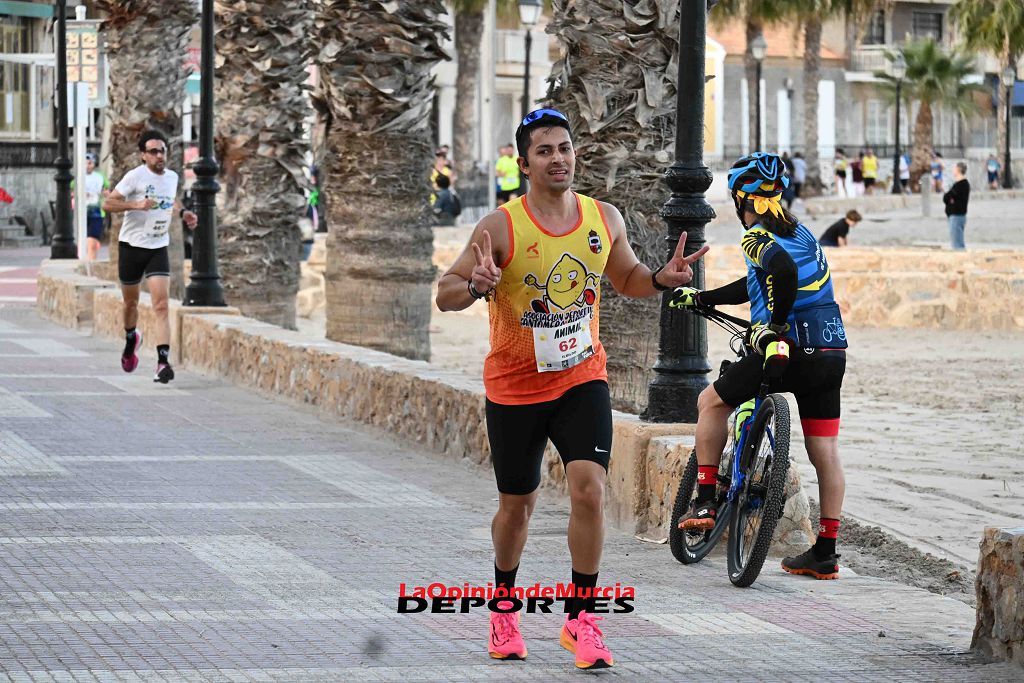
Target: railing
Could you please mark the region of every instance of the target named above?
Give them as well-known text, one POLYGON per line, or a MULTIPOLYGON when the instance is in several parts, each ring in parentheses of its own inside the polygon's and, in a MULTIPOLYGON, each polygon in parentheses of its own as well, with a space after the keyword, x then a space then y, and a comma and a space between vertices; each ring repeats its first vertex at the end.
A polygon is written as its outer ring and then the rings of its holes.
MULTIPOLYGON (((57 141, 47 142, 33 141, 29 142, 17 141, 0 141, 0 168, 29 168, 52 167, 57 156, 57 141)), ((87 149, 98 154, 101 146, 99 142, 92 142, 87 144, 87 149)))
POLYGON ((852 72, 858 72, 873 73, 876 71, 887 71, 889 67, 889 62, 885 57, 884 48, 878 47, 871 48, 865 47, 854 50, 851 56, 849 70, 852 72))

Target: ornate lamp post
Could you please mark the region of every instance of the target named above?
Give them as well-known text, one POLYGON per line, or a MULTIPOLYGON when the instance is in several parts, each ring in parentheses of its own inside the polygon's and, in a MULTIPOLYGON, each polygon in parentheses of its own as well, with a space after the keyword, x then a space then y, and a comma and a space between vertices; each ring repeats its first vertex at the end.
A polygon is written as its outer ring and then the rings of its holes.
POLYGON ((198 221, 195 231, 192 258, 191 282, 186 288, 184 306, 225 306, 217 265, 216 219, 215 196, 219 189, 216 178, 219 168, 214 156, 213 146, 214 102, 214 21, 213 0, 202 0, 201 27, 201 103, 199 140, 200 158, 193 166, 197 179, 193 185, 198 221))
POLYGON ((1006 107, 1006 132, 1004 154, 1004 164, 1003 162, 1004 176, 1003 187, 1006 189, 1013 189, 1012 171, 1010 151, 1012 97, 1016 76, 1015 68, 1011 65, 1002 71, 1001 76, 1001 82, 1005 89, 1006 93, 1005 101, 1006 107))
POLYGON ((896 82, 895 91, 896 99, 895 120, 895 151, 893 161, 893 177, 892 194, 902 194, 903 190, 900 178, 899 163, 901 154, 900 143, 901 108, 901 91, 902 81, 906 75, 907 66, 902 53, 898 53, 892 63, 892 75, 896 82))
MULTIPOLYGON (((667 255, 671 254, 683 229, 688 233, 686 254, 691 254, 705 243, 704 227, 716 214, 703 195, 712 183, 712 173, 703 162, 706 14, 706 0, 685 0, 681 5, 680 16, 675 161, 664 177, 673 193, 660 212, 667 225, 667 255)), ((707 350, 706 323, 696 316, 667 307, 671 291, 662 295, 659 356, 653 369, 655 376, 649 387, 648 406, 642 418, 654 422, 696 422, 696 398, 707 385, 706 375, 711 371, 706 358, 707 350)), ((694 272, 693 287, 704 288, 704 265, 701 259, 692 266, 694 272)))
POLYGON ((57 186, 55 232, 51 244, 51 259, 77 259, 77 248, 74 237, 72 222, 71 191, 70 187, 72 162, 69 157, 67 74, 66 57, 66 29, 67 25, 66 0, 56 0, 57 23, 56 30, 57 43, 56 48, 58 122, 58 150, 54 165, 57 170, 55 177, 57 186))
POLYGON ((762 106, 761 95, 762 63, 766 55, 767 49, 767 44, 763 34, 759 34, 752 41, 750 45, 751 53, 756 63, 755 78, 755 96, 754 98, 756 110, 755 143, 755 149, 751 151, 762 151, 761 130, 761 110, 762 106))
POLYGON ((523 81, 522 114, 523 119, 530 112, 530 66, 532 41, 531 28, 535 26, 541 15, 543 8, 541 0, 519 0, 519 12, 522 25, 526 28, 525 41, 524 82, 523 81))

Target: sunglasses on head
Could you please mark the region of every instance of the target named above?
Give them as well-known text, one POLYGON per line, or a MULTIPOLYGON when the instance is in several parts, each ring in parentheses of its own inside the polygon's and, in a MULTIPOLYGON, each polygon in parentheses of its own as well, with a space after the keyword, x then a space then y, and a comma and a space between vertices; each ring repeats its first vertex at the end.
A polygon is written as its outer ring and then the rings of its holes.
POLYGON ((521 126, 525 127, 537 121, 546 116, 554 117, 562 120, 568 122, 567 117, 562 113, 554 109, 545 108, 530 112, 521 122, 521 126))

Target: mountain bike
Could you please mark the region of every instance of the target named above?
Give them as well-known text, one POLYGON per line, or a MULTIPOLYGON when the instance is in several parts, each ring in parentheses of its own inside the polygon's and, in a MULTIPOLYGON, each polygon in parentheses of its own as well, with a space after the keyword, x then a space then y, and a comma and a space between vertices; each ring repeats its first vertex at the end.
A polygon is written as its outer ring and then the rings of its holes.
MULTIPOLYGON (((681 530, 677 526, 696 496, 698 464, 695 451, 691 452, 678 487, 671 516, 669 539, 673 556, 682 564, 694 564, 708 555, 728 528, 728 567, 730 582, 739 587, 749 587, 760 573, 770 547, 774 531, 784 505, 789 466, 790 414, 788 402, 779 394, 768 393, 770 380, 781 375, 789 359, 789 343, 780 341, 770 345, 766 354, 761 384, 756 397, 734 409, 729 419, 729 437, 719 465, 716 494, 717 512, 714 527, 708 530, 681 530)), ((688 310, 722 327, 731 334, 730 347, 739 360, 757 352, 745 341, 751 323, 702 305, 688 310)), ((724 360, 720 369, 720 376, 725 373, 732 361, 724 360)))

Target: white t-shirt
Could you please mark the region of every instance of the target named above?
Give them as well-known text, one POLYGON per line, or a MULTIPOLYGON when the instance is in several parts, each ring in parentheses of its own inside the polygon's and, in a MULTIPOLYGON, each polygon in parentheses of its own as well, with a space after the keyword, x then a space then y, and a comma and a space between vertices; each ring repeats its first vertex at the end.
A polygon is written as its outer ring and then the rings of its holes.
POLYGON ((169 243, 169 228, 172 216, 178 181, 178 176, 173 170, 165 170, 162 175, 153 174, 144 163, 127 173, 115 188, 128 202, 151 198, 155 199, 160 203, 156 209, 148 210, 127 210, 119 234, 119 240, 136 247, 151 249, 166 247, 169 243))
POLYGON ((87 206, 100 206, 100 196, 104 187, 105 179, 99 171, 95 170, 85 176, 85 197, 87 206))

